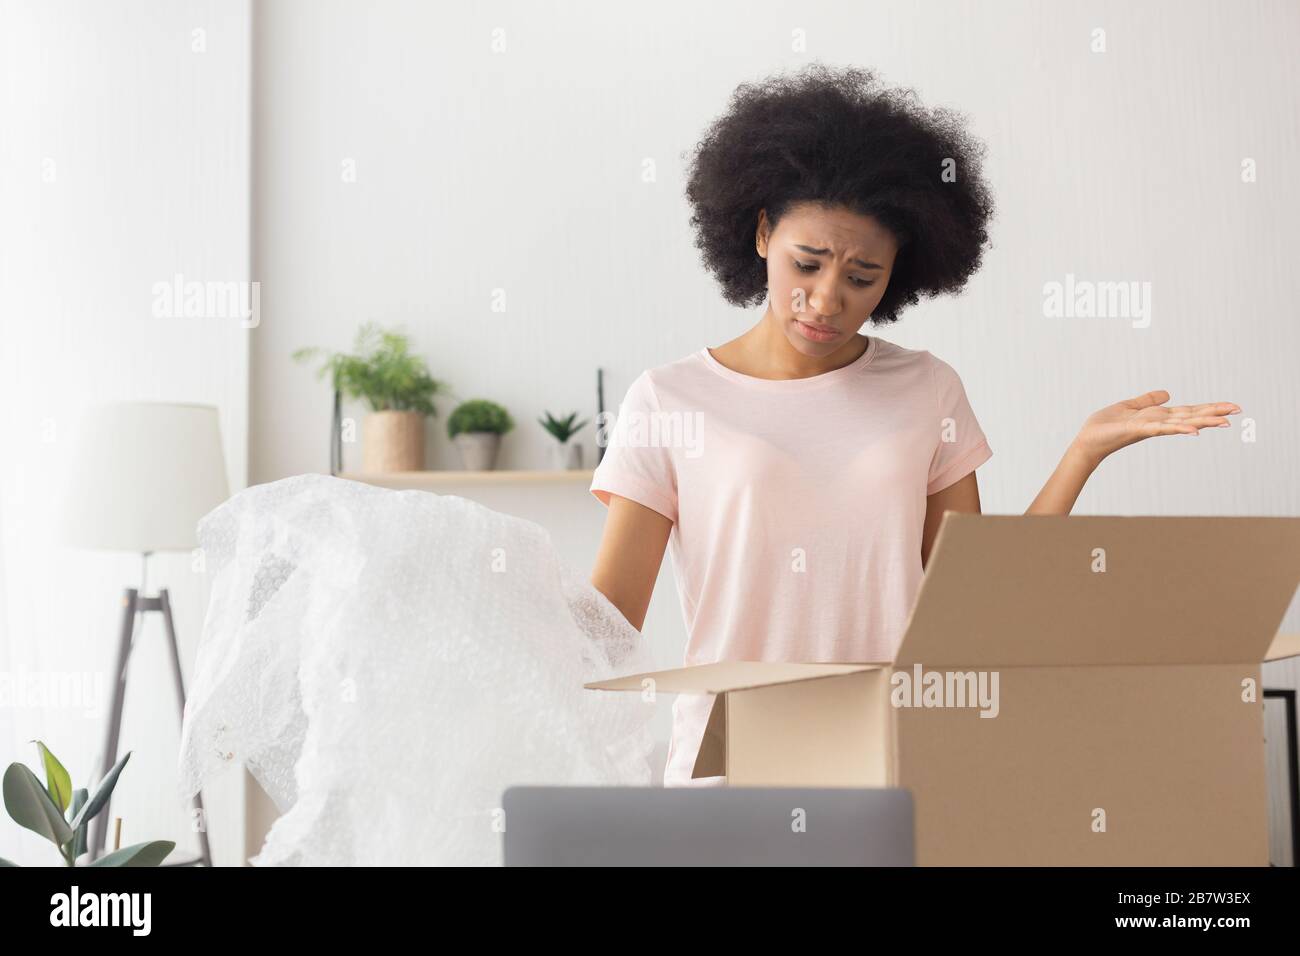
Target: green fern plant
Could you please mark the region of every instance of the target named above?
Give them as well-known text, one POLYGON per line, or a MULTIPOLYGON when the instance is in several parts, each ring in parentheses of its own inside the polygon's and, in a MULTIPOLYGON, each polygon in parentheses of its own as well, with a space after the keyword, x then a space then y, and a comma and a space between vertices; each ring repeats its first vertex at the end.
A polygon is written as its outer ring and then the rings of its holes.
POLYGON ((383 329, 374 323, 364 323, 358 331, 352 353, 328 353, 317 347, 302 348, 292 354, 296 361, 304 362, 324 357, 318 372, 320 377, 330 376, 335 389, 348 397, 364 400, 372 411, 416 411, 429 416, 438 415, 432 399, 449 391, 448 385, 432 378, 424 358, 411 352, 407 337, 402 333, 383 329))
MULTIPOLYGON (((93 796, 85 789, 72 790, 70 774, 41 741, 35 741, 44 765, 46 784, 42 783, 28 767, 16 762, 9 765, 3 777, 3 798, 7 812, 15 822, 51 841, 56 846, 66 866, 77 866, 77 859, 87 851, 87 835, 90 822, 105 809, 120 774, 131 754, 124 755, 101 781, 93 796)), ((93 867, 139 867, 158 866, 175 847, 174 841, 151 841, 113 851, 85 865, 93 867)), ((0 867, 16 867, 14 863, 0 858, 0 867)))

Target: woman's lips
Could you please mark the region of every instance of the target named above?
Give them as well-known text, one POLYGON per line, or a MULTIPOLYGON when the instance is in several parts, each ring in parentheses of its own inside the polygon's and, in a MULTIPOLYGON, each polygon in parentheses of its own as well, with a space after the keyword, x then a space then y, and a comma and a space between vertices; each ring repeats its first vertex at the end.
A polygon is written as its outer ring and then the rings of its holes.
POLYGON ((818 326, 795 319, 796 324, 800 332, 811 341, 820 342, 827 342, 839 336, 839 330, 830 326, 818 326))

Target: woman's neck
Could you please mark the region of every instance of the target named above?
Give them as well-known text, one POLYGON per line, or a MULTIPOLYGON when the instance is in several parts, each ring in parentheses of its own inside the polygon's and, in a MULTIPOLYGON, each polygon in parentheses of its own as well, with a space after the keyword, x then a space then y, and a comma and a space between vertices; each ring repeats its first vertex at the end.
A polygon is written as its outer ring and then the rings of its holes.
POLYGON ((868 337, 858 334, 853 335, 838 349, 822 357, 808 356, 794 347, 769 307, 763 318, 754 326, 740 336, 711 351, 715 359, 733 370, 753 377, 776 380, 786 380, 808 378, 846 366, 857 360, 869 346, 868 337))

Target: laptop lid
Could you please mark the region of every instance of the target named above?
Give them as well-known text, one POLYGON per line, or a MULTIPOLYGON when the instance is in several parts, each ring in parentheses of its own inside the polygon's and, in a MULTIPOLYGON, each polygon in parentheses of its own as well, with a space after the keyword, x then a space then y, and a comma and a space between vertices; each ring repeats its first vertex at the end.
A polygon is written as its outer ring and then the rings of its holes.
POLYGON ((517 786, 505 790, 503 849, 506 866, 910 866, 914 864, 914 827, 911 795, 906 790, 890 788, 608 787, 517 786))

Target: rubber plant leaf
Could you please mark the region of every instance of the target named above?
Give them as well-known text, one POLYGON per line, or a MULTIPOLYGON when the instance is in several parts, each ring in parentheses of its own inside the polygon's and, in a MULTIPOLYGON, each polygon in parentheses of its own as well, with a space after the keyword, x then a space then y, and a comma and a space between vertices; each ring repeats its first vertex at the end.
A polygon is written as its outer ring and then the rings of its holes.
POLYGON ((3 780, 3 798, 8 813, 18 824, 39 834, 52 842, 60 848, 72 838, 74 828, 70 826, 52 800, 46 788, 24 764, 12 763, 6 771, 3 780))
POLYGON ((175 846, 174 841, 153 841, 134 845, 114 851, 88 864, 92 867, 158 867, 175 846))
POLYGON ((91 820, 101 811, 108 802, 121 771, 131 755, 130 751, 121 758, 105 776, 93 795, 84 807, 75 815, 71 825, 73 830, 79 828, 82 824, 91 820))
POLYGON ((37 740, 36 743, 44 764, 48 791, 51 798, 62 814, 67 811, 72 793, 72 788, 70 776, 58 759, 52 754, 43 742, 37 740))

